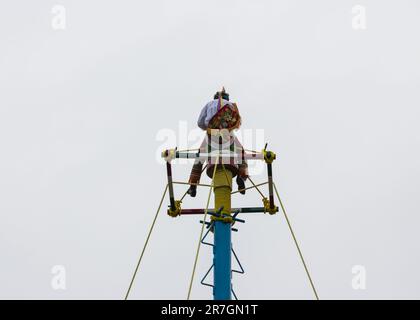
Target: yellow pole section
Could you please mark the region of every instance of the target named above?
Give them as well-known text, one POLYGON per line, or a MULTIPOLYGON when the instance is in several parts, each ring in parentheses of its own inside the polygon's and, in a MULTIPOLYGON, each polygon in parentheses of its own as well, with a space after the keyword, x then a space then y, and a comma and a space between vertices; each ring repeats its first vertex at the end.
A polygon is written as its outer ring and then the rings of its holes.
POLYGON ((232 172, 227 169, 225 170, 220 164, 216 170, 214 181, 215 208, 216 212, 222 205, 223 207, 222 213, 231 215, 231 198, 232 172))

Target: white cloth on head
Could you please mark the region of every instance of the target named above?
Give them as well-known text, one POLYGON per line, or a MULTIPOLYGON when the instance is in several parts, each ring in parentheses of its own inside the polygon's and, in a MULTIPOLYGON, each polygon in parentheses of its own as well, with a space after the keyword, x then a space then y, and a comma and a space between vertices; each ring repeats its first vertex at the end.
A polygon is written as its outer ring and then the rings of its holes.
MULTIPOLYGON (((218 107, 219 99, 215 99, 207 103, 202 110, 199 116, 197 123, 198 127, 199 127, 204 130, 207 130, 209 123, 214 116, 215 116, 218 111, 218 107)), ((229 105, 232 106, 232 105, 229 101, 222 99, 221 102, 221 108, 225 106, 225 105, 229 105)))

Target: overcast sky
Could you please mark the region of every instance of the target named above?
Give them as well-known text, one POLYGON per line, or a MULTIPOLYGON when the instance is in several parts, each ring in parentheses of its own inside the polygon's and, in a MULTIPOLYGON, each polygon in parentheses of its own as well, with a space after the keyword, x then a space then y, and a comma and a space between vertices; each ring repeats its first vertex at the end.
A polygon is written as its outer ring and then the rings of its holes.
MULTIPOLYGON (((123 299, 166 182, 165 166, 157 160, 157 153, 166 146, 193 145, 200 141, 195 122, 202 107, 223 84, 241 110, 244 131, 251 135, 244 147, 261 150, 265 141, 278 156, 274 164, 274 176, 321 299, 420 299, 420 232, 420 167, 419 86, 420 82, 419 3, 414 0, 393 1, 375 0, 192 1, 2 0, 0 10, 0 298, 75 299, 123 299), (366 288, 357 290, 352 287, 354 265, 366 268, 366 288), (65 271, 65 290, 54 287, 55 267, 65 271), (356 15, 366 12, 365 28, 356 15), (58 15, 65 8, 65 26, 58 15)), ((246 221, 233 236, 234 247, 247 273, 233 276, 233 286, 240 299, 313 299, 311 290, 282 214, 245 216, 246 221)), ((165 209, 161 212, 130 297, 134 299, 186 299, 200 228, 199 217, 168 218, 165 209)), ((211 249, 202 246, 192 294, 193 299, 212 299, 211 289, 198 283, 211 264, 211 249)), ((234 195, 233 206, 261 206, 258 192, 249 191, 246 196, 234 195)), ((184 208, 204 208, 208 190, 199 188, 197 199, 185 198, 184 208)), ((173 164, 174 177, 179 181, 187 181, 190 164, 173 164)), ((266 181, 264 170, 252 176, 255 182, 266 181)), ((184 186, 176 188, 177 198, 186 190, 184 186)))

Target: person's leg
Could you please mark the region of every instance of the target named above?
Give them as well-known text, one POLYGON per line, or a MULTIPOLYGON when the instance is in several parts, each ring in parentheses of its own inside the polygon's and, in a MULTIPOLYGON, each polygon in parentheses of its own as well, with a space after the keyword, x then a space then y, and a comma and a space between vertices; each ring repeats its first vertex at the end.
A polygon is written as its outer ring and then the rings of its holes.
POLYGON ((200 181, 203 165, 198 159, 196 163, 194 163, 194 164, 191 171, 189 181, 190 187, 187 192, 191 197, 195 197, 196 195, 197 185, 200 181))
MULTIPOLYGON (((191 171, 189 181, 190 187, 187 192, 191 197, 195 197, 196 195, 197 189, 197 185, 200 181, 201 176, 203 167, 203 163, 198 159, 197 159, 194 164, 191 171)), ((201 153, 205 152, 207 144, 206 138, 205 138, 202 143, 200 147, 200 153, 201 153)))
POLYGON ((245 194, 245 181, 247 180, 248 176, 248 166, 246 161, 244 158, 245 151, 242 145, 239 141, 235 135, 234 140, 235 148, 235 152, 241 156, 238 160, 238 174, 236 180, 237 184, 241 194, 245 194))
POLYGON ((241 194, 245 194, 246 190, 244 190, 245 188, 245 181, 247 180, 248 176, 248 167, 246 163, 244 163, 239 165, 238 166, 238 174, 236 180, 237 184, 241 194))

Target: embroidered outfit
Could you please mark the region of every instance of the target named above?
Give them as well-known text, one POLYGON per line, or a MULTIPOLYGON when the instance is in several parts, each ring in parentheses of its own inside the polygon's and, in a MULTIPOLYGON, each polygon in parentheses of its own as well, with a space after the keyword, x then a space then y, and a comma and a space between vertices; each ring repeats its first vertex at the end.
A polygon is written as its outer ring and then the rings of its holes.
MULTIPOLYGON (((239 141, 234 135, 232 131, 239 128, 241 124, 241 118, 236 103, 231 103, 227 100, 219 98, 209 102, 206 105, 201 112, 197 123, 200 128, 208 132, 208 136, 204 140, 200 147, 200 153, 204 153, 208 152, 208 145, 210 138, 210 133, 211 129, 217 129, 219 130, 226 129, 229 131, 231 140, 230 149, 240 155, 245 153, 243 147, 239 141)), ((245 182, 248 177, 247 163, 244 159, 240 159, 238 163, 231 162, 230 166, 236 170, 237 176, 238 189, 244 194, 245 182)), ((203 171, 203 164, 199 159, 194 164, 190 175, 189 182, 191 186, 188 192, 190 195, 194 197, 196 193, 196 186, 199 182, 203 171)), ((232 157, 230 161, 234 161, 232 157)))

